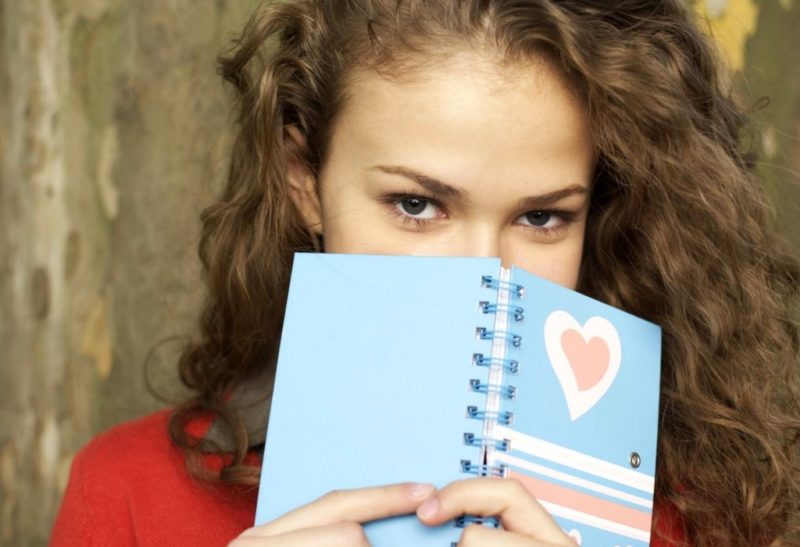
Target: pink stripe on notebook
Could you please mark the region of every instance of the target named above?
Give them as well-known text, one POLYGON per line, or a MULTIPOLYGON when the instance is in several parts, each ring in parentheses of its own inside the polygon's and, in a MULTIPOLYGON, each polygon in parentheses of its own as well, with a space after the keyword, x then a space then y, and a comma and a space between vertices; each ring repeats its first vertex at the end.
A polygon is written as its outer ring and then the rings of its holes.
POLYGON ((651 524, 651 514, 584 493, 580 492, 520 473, 509 469, 506 476, 517 480, 533 495, 540 501, 548 502, 590 515, 649 533, 651 524))

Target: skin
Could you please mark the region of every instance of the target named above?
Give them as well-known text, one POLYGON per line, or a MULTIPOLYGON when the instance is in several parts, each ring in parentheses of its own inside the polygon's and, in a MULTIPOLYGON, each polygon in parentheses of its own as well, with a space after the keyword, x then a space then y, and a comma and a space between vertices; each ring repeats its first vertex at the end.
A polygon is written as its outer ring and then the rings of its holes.
MULTIPOLYGON (((564 81, 543 61, 507 66, 473 52, 462 52, 404 78, 389 80, 372 73, 359 73, 349 88, 349 98, 334 127, 328 157, 318 180, 297 161, 291 161, 288 172, 292 197, 309 228, 324 236, 326 252, 413 255, 499 256, 505 266, 516 265, 572 289, 578 280, 595 158, 585 110, 564 81)), ((517 481, 480 478, 455 482, 436 490, 433 486, 412 483, 334 492, 262 526, 245 531, 232 546, 340 546, 368 545, 360 524, 389 516, 416 513, 421 522, 434 527, 462 514, 495 515, 501 520, 502 530, 470 525, 462 534, 460 546, 523 546, 574 545, 530 494, 517 481)), ((305 144, 296 128, 288 128, 287 137, 295 147, 305 144)))

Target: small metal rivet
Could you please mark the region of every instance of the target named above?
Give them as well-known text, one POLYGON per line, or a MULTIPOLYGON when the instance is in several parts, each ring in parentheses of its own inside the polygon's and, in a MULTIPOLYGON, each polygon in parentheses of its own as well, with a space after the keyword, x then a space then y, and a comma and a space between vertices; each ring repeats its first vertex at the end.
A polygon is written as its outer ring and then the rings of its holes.
POLYGON ((635 469, 639 467, 641 464, 641 459, 640 455, 636 452, 635 451, 630 454, 630 463, 631 467, 635 469))

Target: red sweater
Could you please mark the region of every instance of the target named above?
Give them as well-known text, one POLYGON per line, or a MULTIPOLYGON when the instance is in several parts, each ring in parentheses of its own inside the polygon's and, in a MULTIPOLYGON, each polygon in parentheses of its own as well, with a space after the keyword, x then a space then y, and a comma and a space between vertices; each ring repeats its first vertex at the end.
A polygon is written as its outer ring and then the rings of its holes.
POLYGON ((171 443, 167 427, 169 411, 161 411, 146 417, 117 426, 95 438, 77 454, 73 462, 69 481, 53 531, 50 545, 55 547, 100 546, 104 547, 193 545, 199 547, 225 545, 245 529, 252 526, 256 501, 256 491, 244 492, 228 487, 212 487, 191 477, 185 467, 182 451, 171 443))
MULTIPOLYGON (((120 425, 98 436, 78 453, 73 462, 70 478, 51 539, 51 547, 101 546, 105 547, 190 545, 196 547, 222 547, 253 524, 256 500, 256 490, 245 491, 227 486, 212 487, 192 478, 186 470, 182 452, 170 442, 167 430, 168 411, 161 411, 138 420, 120 425)), ((673 530, 661 530, 668 537, 678 538, 675 518, 659 520, 673 530)), ((672 543, 654 540, 652 547, 668 547, 672 543)))

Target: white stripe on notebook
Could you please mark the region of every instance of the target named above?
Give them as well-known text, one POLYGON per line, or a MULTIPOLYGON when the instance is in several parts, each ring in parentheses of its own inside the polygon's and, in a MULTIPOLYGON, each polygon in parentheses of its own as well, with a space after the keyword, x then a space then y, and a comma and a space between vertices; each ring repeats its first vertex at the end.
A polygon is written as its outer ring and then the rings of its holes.
POLYGON ((593 527, 624 536, 647 543, 649 543, 650 537, 650 533, 639 529, 627 526, 605 519, 577 511, 555 504, 543 501, 539 502, 551 515, 567 519, 593 527))
POLYGON ((526 435, 504 426, 498 424, 495 430, 496 438, 509 439, 512 451, 517 451, 538 457, 627 486, 652 494, 654 490, 654 477, 643 473, 584 454, 532 436, 526 435))
POLYGON ((637 496, 584 479, 562 472, 558 471, 506 454, 495 452, 495 461, 507 464, 574 485, 647 508, 652 510, 652 500, 647 499, 637 496))

